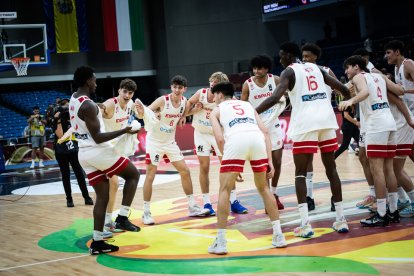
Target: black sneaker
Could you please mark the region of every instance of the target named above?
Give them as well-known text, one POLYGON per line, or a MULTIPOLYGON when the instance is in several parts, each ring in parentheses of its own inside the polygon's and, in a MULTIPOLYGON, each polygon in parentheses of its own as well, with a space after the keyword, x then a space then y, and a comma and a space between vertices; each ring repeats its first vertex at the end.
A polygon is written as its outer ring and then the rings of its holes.
POLYGON ((116 226, 114 227, 117 229, 126 230, 124 231, 138 232, 141 230, 140 227, 137 226, 131 223, 126 216, 124 216, 118 215, 118 216, 115 221, 116 226))
POLYGON ((68 200, 67 201, 67 207, 74 207, 74 204, 72 199, 68 200))
POLYGON ((84 199, 85 203, 85 205, 94 205, 94 203, 92 199, 93 198, 88 197, 84 199))
POLYGON ((399 211, 397 210, 392 213, 391 213, 388 208, 386 215, 390 223, 398 223, 400 222, 400 218, 399 211))
POLYGON ((114 252, 119 250, 119 247, 114 245, 109 244, 102 240, 98 241, 95 241, 93 240, 90 246, 89 251, 91 255, 97 255, 107 253, 114 252))
POLYGON ((308 211, 316 210, 315 209, 315 204, 314 199, 308 196, 306 198, 308 207, 308 211))
POLYGON ((335 204, 334 205, 333 195, 331 198, 331 211, 336 211, 335 204))
POLYGON ((361 220, 360 222, 362 226, 367 226, 371 227, 378 226, 385 226, 389 224, 388 216, 386 215, 383 216, 383 217, 379 215, 378 211, 377 213, 376 213, 372 216, 366 219, 361 220))

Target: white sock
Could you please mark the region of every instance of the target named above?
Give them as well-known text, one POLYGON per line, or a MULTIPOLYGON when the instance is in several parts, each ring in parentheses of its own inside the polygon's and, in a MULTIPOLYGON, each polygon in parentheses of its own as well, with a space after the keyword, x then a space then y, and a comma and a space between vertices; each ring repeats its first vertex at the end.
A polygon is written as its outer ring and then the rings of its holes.
POLYGON ((33 164, 35 164, 35 160, 33 158, 32 163, 33 164))
POLYGON ((187 195, 189 206, 191 207, 195 206, 195 201, 194 196, 192 193, 191 195, 187 195))
POLYGON ((237 201, 237 195, 235 190, 232 190, 230 194, 230 201, 232 205, 236 199, 237 201))
POLYGON ((307 172, 306 177, 307 196, 310 196, 308 197, 313 198, 313 172, 307 172))
POLYGON ((202 196, 204 204, 211 204, 210 197, 209 193, 204 193, 206 194, 202 194, 202 196))
POLYGON ((94 230, 93 233, 93 240, 95 241, 99 241, 103 240, 103 233, 102 231, 98 231, 94 230))
POLYGON ((150 211, 150 201, 144 201, 143 206, 144 211, 150 211))
POLYGON ((381 199, 378 199, 377 197, 377 211, 381 217, 385 216, 386 212, 386 200, 385 198, 381 199))
POLYGON ((307 203, 301 203, 303 204, 298 204, 298 207, 301 219, 301 226, 305 226, 305 225, 309 224, 308 210, 308 206, 307 203))
POLYGON ((376 197, 375 188, 374 186, 369 186, 369 192, 371 196, 376 197))
POLYGON ((271 193, 277 195, 277 192, 276 194, 277 187, 270 186, 270 189, 271 193))
POLYGON ((130 207, 128 206, 121 205, 120 212, 119 210, 119 215, 123 216, 128 217, 130 209, 130 207))
POLYGON ((276 220, 271 222, 273 230, 273 234, 276 235, 274 234, 278 235, 282 234, 281 226, 280 221, 281 220, 276 220))
POLYGON ((402 186, 398 187, 397 194, 398 192, 398 198, 401 202, 405 202, 408 201, 408 198, 406 193, 402 187, 400 187, 402 186))
POLYGON ((105 224, 112 222, 112 213, 108 213, 108 211, 105 216, 105 224))
POLYGON ((336 214, 336 221, 344 221, 345 219, 343 209, 343 205, 342 201, 340 202, 334 202, 336 214))
POLYGON ((408 196, 412 204, 413 202, 414 204, 414 188, 412 191, 408 192, 407 193, 408 196))
POLYGON ((393 193, 388 193, 388 197, 389 209, 391 213, 395 212, 397 209, 397 203, 398 199, 397 192, 391 192, 393 193))
POLYGON ((218 229, 217 232, 217 236, 218 240, 225 240, 226 229, 218 229))

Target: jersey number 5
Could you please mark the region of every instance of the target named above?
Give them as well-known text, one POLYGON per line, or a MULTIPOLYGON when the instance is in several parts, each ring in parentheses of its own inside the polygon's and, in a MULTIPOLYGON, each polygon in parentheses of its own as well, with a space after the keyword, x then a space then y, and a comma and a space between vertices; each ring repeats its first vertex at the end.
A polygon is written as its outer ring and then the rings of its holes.
POLYGON ((243 115, 245 112, 243 108, 241 108, 241 105, 233 105, 233 107, 232 105, 233 109, 237 111, 236 114, 239 115, 243 115))

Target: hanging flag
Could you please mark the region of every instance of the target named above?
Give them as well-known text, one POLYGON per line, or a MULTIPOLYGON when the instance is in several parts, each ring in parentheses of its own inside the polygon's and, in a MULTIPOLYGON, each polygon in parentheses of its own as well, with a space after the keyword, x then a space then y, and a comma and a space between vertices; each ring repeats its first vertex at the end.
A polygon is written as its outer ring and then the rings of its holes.
POLYGON ((84 52, 89 50, 88 41, 85 0, 44 0, 44 8, 46 16, 47 25, 48 45, 50 51, 59 53, 84 52))
POLYGON ((144 29, 142 5, 142 0, 102 0, 102 8, 104 32, 105 50, 108 51, 123 51, 140 50, 144 49, 144 29))

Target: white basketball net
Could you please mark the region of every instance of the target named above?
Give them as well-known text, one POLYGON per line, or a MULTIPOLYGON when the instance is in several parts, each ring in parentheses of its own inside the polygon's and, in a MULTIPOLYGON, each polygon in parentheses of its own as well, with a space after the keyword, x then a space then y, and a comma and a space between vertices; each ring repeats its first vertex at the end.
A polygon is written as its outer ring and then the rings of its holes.
POLYGON ((23 58, 12 58, 11 61, 16 71, 18 76, 23 76, 27 75, 27 69, 30 62, 30 58, 25 57, 23 58))

